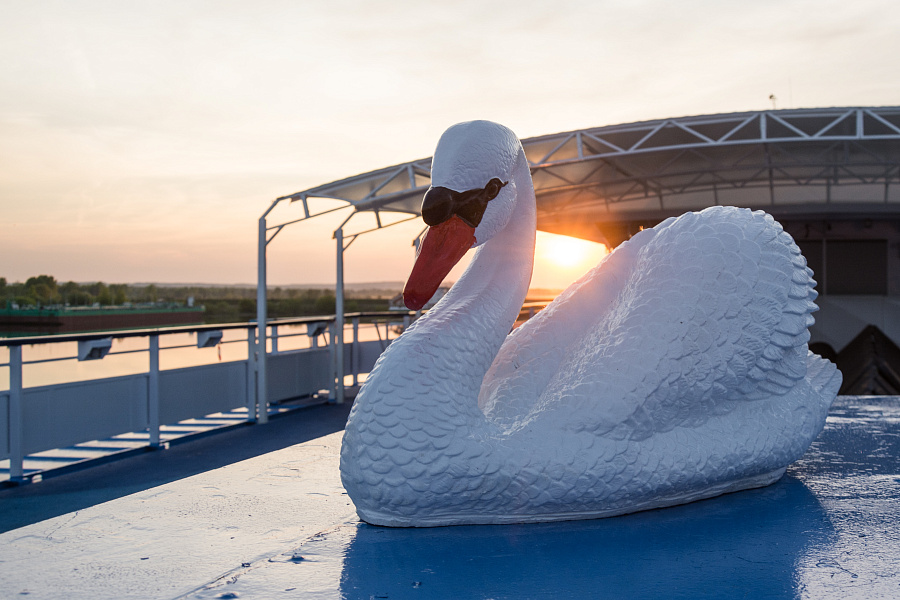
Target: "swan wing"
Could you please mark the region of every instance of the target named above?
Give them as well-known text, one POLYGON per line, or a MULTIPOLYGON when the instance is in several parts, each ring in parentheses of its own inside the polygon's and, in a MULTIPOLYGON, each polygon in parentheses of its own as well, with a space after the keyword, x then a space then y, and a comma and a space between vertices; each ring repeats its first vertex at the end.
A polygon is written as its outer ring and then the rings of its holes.
MULTIPOLYGON (((697 427, 713 417, 730 413, 743 403, 782 397, 790 401, 810 402, 808 364, 817 358, 808 357, 807 345, 816 295, 812 273, 790 236, 766 213, 728 207, 715 207, 669 220, 627 242, 560 298, 559 305, 532 326, 514 333, 505 344, 481 391, 486 415, 509 427, 538 423, 575 432, 586 431, 617 438, 643 439, 679 426, 697 427), (579 311, 573 309, 583 302, 596 302, 593 318, 582 317, 559 333, 549 327, 562 314, 574 317, 579 311), (515 391, 527 399, 510 399, 515 391)), ((833 368, 820 376, 833 379, 833 368)))

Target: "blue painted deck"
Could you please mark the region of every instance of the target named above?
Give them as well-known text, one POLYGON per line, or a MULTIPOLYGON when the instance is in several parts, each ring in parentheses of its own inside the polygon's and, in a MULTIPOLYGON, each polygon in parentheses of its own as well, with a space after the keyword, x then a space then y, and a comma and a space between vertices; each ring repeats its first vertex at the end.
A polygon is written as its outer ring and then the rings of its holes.
POLYGON ((900 397, 838 397, 824 431, 807 454, 775 485, 678 507, 601 520, 547 524, 404 529, 377 528, 357 522, 336 471, 340 432, 71 513, 0 534, 0 586, 10 597, 57 598, 62 591, 73 598, 415 598, 900 598, 900 397))

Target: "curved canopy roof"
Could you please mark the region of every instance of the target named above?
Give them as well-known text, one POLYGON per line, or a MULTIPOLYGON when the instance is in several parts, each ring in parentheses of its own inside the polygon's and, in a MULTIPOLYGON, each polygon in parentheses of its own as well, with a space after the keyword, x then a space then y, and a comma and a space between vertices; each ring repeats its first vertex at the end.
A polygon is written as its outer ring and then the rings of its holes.
MULTIPOLYGON (((861 107, 761 111, 674 118, 577 130, 521 140, 532 171, 537 199, 539 229, 617 245, 639 227, 654 224, 667 217, 717 204, 763 208, 778 218, 865 217, 900 217, 900 107, 861 107)), ((308 200, 316 198, 338 199, 352 204, 356 211, 419 213, 422 196, 430 184, 430 157, 343 179, 283 197, 303 202, 308 216, 308 200)))

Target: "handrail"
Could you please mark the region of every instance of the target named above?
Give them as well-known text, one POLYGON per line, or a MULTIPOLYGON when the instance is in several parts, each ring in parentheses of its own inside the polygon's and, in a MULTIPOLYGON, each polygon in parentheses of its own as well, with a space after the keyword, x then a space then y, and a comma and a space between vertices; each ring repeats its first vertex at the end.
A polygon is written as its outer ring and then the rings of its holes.
MULTIPOLYGON (((135 337, 145 337, 151 335, 165 335, 203 331, 247 329, 257 327, 255 320, 237 323, 213 324, 178 326, 142 329, 114 330, 79 333, 13 337, 14 338, 0 338, 0 346, 17 346, 39 344, 80 341, 86 341, 109 338, 120 339, 135 337)), ((267 320, 267 326, 298 325, 319 322, 334 322, 336 315, 329 315, 275 319, 267 320)), ((374 311, 368 312, 345 313, 345 318, 362 318, 395 317, 401 318, 415 315, 415 311, 374 311)))
MULTIPOLYGON (((81 333, 45 335, 41 336, 25 336, 10 338, 0 338, 0 346, 15 346, 80 341, 87 341, 107 338, 120 339, 135 337, 145 337, 149 335, 163 335, 185 333, 192 333, 200 331, 246 329, 250 327, 256 327, 255 323, 225 324, 182 326, 165 327, 146 329, 112 330, 81 333)), ((326 319, 320 318, 312 321, 320 321, 326 319)))
POLYGON ((540 301, 536 301, 523 303, 516 320, 516 326, 517 326, 533 317, 547 306, 553 300, 542 300, 540 301))

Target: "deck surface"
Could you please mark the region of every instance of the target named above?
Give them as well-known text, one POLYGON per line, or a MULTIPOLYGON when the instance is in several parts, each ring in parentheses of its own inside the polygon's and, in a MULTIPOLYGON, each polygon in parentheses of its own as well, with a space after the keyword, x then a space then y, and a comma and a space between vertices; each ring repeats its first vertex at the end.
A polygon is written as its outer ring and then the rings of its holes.
MULTIPOLYGON (((161 451, 103 466, 103 476, 83 472, 95 489, 85 491, 76 473, 0 493, 1 513, 19 506, 19 522, 59 514, 0 534, 0 596, 12 598, 392 598, 900 598, 900 397, 838 397, 823 433, 804 457, 775 485, 678 507, 601 520, 547 524, 401 529, 376 528, 359 522, 339 481, 338 464, 341 431, 311 438, 315 425, 297 420, 299 443, 255 456, 241 446, 263 443, 259 433, 278 422, 220 436, 220 460, 247 458, 221 467, 206 458, 206 470, 191 467, 188 453, 176 462, 161 451), (116 493, 104 493, 104 487, 115 488, 118 477, 126 479, 116 493), (180 475, 163 475, 178 466, 180 475)), ((347 415, 344 407, 320 408, 306 414, 333 422, 347 415)), ((215 435, 202 441, 215 454, 215 435)))

